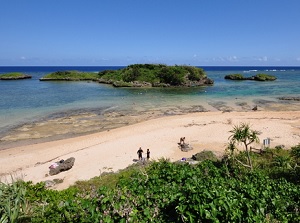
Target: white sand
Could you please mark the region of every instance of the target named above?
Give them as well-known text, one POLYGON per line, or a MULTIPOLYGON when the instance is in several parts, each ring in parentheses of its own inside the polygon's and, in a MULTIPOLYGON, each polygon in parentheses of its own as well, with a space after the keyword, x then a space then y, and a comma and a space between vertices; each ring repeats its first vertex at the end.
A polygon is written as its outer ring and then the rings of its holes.
POLYGON ((151 159, 168 158, 172 161, 176 161, 184 157, 189 157, 203 150, 211 150, 221 157, 228 142, 229 132, 235 125, 244 122, 250 124, 253 129, 261 132, 260 138, 261 143, 253 146, 261 149, 263 140, 268 137, 271 139, 271 146, 283 145, 287 148, 300 144, 300 111, 273 112, 267 111, 250 112, 215 112, 199 113, 176 116, 165 117, 148 121, 104 132, 73 138, 50 142, 24 146, 3 150, 0 151, 1 181, 9 181, 12 177, 20 177, 26 181, 30 181, 37 182, 56 179, 64 179, 63 183, 55 185, 53 188, 58 189, 63 189, 79 180, 86 180, 98 175, 103 172, 114 171, 122 169, 133 163, 137 156, 137 151, 139 147, 143 148, 145 157, 148 147, 151 152, 151 159), (72 169, 53 176, 48 176, 50 164, 66 158, 75 157, 75 163, 72 169), (185 136, 186 142, 193 146, 193 150, 186 152, 182 152, 178 147, 179 138, 185 136))

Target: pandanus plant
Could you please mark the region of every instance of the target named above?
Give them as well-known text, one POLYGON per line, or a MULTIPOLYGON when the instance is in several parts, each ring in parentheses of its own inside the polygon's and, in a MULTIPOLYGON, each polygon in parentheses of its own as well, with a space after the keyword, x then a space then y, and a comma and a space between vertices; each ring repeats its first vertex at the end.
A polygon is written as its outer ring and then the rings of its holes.
POLYGON ((249 145, 253 143, 254 142, 259 143, 259 137, 258 137, 260 133, 258 131, 254 130, 251 129, 249 124, 245 123, 241 123, 240 125, 235 125, 233 129, 229 132, 233 134, 229 137, 230 142, 229 143, 230 148, 229 148, 232 153, 236 150, 236 144, 243 144, 247 155, 247 159, 248 163, 246 164, 245 164, 241 162, 242 161, 236 160, 244 166, 251 168, 251 171, 253 168, 252 161, 250 156, 250 152, 249 145))

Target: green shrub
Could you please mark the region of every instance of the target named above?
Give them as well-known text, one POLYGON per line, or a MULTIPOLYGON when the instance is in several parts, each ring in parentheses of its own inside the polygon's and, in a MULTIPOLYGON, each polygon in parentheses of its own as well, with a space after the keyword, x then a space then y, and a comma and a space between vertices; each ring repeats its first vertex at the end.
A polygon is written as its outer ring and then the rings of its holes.
POLYGON ((292 157, 293 157, 298 161, 300 161, 300 144, 299 144, 296 146, 292 147, 290 153, 292 157))
POLYGON ((194 155, 193 158, 194 159, 197 161, 211 160, 212 161, 218 161, 218 159, 216 155, 211 151, 201 151, 201 152, 194 155))
POLYGON ((160 82, 161 82, 172 85, 179 85, 183 84, 184 80, 184 79, 183 75, 179 73, 174 69, 163 68, 160 72, 159 74, 160 82))
POLYGON ((225 79, 236 80, 245 80, 245 77, 241 74, 229 74, 231 75, 227 75, 226 74, 225 79))
POLYGON ((200 79, 206 76, 206 75, 203 69, 194 67, 186 66, 184 66, 184 70, 185 68, 188 72, 188 79, 192 81, 197 81, 202 80, 200 79))
POLYGON ((134 67, 134 68, 127 69, 124 73, 123 76, 123 80, 126 82, 131 82, 137 80, 138 80, 138 78, 141 74, 140 75, 140 70, 138 68, 134 67))
POLYGON ((45 80, 49 79, 54 80, 68 80, 72 81, 87 80, 98 80, 100 76, 99 75, 98 73, 87 72, 73 71, 57 71, 53 73, 51 73, 46 75, 42 78, 39 80, 45 80))

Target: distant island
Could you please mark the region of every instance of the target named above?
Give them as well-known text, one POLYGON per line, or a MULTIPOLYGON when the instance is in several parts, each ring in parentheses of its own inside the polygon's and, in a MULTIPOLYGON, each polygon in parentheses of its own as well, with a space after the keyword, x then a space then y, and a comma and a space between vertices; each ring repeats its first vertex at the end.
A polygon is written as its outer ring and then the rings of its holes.
POLYGON ((111 84, 116 87, 166 87, 177 86, 188 87, 208 85, 213 85, 214 81, 208 78, 203 69, 191 66, 185 66, 187 65, 179 66, 177 65, 173 66, 169 66, 161 64, 134 64, 118 70, 106 70, 96 73, 91 73, 75 71, 58 71, 47 75, 40 79, 41 81, 58 80, 70 81, 85 80, 90 80, 97 81, 100 83, 111 84))
POLYGON ((41 81, 96 81, 100 78, 99 77, 98 73, 89 72, 73 71, 55 71, 57 72, 50 73, 39 79, 41 81))
POLYGON ((241 74, 230 74, 225 76, 225 79, 234 80, 246 80, 263 81, 273 81, 277 79, 276 77, 271 75, 265 74, 261 74, 263 73, 259 74, 249 77, 245 77, 241 74))
POLYGON ((21 73, 15 72, 11 73, 1 74, 0 76, 0 80, 13 80, 28 79, 32 78, 32 76, 21 73))

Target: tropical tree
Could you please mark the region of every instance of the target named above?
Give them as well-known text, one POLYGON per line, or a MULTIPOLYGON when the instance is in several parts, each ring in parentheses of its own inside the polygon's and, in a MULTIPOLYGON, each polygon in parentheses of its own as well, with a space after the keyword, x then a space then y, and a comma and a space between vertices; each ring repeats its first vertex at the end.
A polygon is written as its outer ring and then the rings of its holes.
POLYGON ((252 169, 253 169, 252 161, 250 156, 250 152, 249 145, 253 143, 254 142, 258 143, 259 141, 259 137, 258 137, 260 133, 258 131, 254 130, 251 129, 249 124, 245 123, 242 123, 239 125, 234 126, 233 130, 232 130, 229 132, 233 134, 229 137, 230 143, 229 142, 231 152, 235 152, 233 151, 236 150, 237 147, 235 145, 240 143, 244 145, 247 157, 248 164, 245 164, 238 160, 237 161, 243 165, 252 169))

